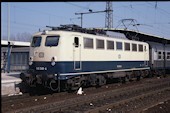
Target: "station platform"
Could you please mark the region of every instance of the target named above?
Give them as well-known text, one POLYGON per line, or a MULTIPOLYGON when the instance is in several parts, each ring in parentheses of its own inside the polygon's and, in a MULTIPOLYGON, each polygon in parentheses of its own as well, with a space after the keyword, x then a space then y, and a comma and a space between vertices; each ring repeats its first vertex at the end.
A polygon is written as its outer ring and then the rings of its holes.
POLYGON ((10 73, 1 73, 1 96, 6 96, 4 95, 10 96, 20 94, 20 90, 19 85, 20 84, 22 80, 20 78, 20 72, 12 72, 10 73))

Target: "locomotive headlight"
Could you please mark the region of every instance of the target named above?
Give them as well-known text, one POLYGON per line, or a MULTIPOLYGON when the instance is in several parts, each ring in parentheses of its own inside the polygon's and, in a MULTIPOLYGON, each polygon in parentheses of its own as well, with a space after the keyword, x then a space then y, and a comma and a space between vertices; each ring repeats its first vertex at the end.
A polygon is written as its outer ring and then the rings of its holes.
POLYGON ((29 65, 32 65, 33 63, 33 58, 34 57, 30 56, 29 61, 29 65))
POLYGON ((44 52, 40 52, 39 55, 40 58, 43 58, 44 56, 44 52))
POLYGON ((54 66, 55 65, 56 57, 55 56, 51 58, 51 65, 54 66))

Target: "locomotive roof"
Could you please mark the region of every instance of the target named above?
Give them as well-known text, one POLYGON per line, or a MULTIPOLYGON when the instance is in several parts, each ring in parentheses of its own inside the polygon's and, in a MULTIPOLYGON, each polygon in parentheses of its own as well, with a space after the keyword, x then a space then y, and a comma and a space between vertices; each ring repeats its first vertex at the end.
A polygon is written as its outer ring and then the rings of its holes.
POLYGON ((77 25, 73 24, 70 24, 66 25, 60 25, 60 27, 46 26, 47 27, 52 29, 49 31, 69 31, 83 33, 96 35, 103 36, 112 37, 120 39, 129 39, 122 33, 115 32, 113 31, 109 31, 104 29, 92 28, 83 28, 77 25))

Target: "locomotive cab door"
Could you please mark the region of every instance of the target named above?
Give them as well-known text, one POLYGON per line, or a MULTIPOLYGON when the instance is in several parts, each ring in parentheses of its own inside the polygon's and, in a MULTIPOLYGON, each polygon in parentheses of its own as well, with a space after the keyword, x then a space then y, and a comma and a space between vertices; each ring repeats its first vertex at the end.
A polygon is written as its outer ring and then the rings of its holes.
POLYGON ((74 70, 81 70, 81 46, 80 41, 81 43, 80 38, 81 40, 80 36, 74 36, 73 50, 73 54, 74 66, 74 70))

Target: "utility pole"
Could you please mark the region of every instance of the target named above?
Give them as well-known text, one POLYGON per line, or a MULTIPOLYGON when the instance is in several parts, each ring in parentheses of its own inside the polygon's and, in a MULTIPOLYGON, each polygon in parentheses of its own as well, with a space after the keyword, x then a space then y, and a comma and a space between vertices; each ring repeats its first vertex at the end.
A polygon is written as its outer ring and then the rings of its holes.
MULTIPOLYGON (((107 12, 107 10, 101 11, 97 11, 93 12, 92 10, 89 10, 89 12, 79 13, 75 13, 75 15, 81 15, 81 27, 83 27, 83 15, 86 14, 99 13, 107 12)), ((109 9, 109 11, 110 11, 110 10, 109 9)))
POLYGON ((8 1, 8 47, 7 60, 7 70, 8 74, 10 70, 10 54, 11 50, 10 39, 10 5, 8 1))
POLYGON ((9 43, 10 33, 10 4, 8 2, 8 41, 9 43))
POLYGON ((71 20, 76 19, 81 19, 81 17, 76 17, 78 18, 70 18, 70 20, 73 24, 75 23, 71 20))
POLYGON ((105 27, 108 28, 113 28, 113 16, 112 3, 111 1, 107 1, 106 4, 106 12, 105 23, 105 27))

